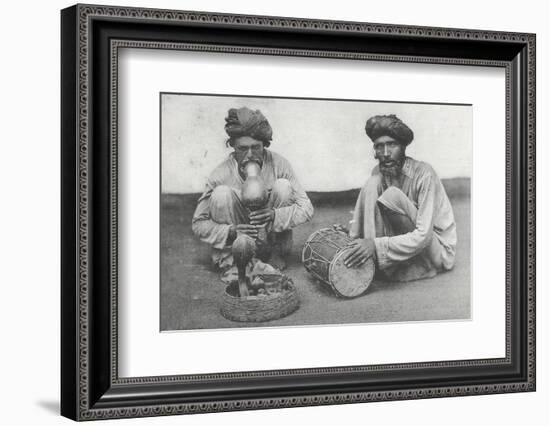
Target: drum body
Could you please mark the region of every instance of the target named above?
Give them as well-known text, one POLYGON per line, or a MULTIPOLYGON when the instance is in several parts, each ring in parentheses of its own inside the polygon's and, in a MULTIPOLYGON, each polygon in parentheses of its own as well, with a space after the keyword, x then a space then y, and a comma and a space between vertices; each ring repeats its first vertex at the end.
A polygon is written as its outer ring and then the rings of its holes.
POLYGON ((304 245, 302 253, 302 261, 307 271, 324 283, 331 287, 337 296, 351 298, 362 295, 369 287, 374 277, 375 267, 372 257, 358 267, 348 268, 342 261, 351 248, 345 248, 352 240, 342 231, 332 228, 324 228, 317 231, 310 236, 304 245))

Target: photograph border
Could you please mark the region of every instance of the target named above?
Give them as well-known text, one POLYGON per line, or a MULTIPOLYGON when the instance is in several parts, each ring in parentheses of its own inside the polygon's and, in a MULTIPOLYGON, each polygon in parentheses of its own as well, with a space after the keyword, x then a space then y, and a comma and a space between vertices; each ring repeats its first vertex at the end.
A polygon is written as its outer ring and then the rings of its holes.
MULTIPOLYGON (((340 98, 331 98, 296 96, 281 96, 250 94, 245 95, 232 93, 215 93, 160 91, 159 96, 159 109, 158 113, 159 121, 159 228, 159 265, 163 265, 161 249, 162 245, 162 231, 164 215, 162 203, 162 195, 168 195, 162 192, 163 178, 163 164, 162 160, 163 150, 163 138, 162 129, 163 125, 162 108, 162 99, 164 95, 180 96, 230 98, 241 99, 286 101, 345 102, 359 104, 367 104, 371 103, 403 105, 417 105, 473 107, 473 103, 416 101, 404 100, 392 100, 340 98)), ((159 332, 211 330, 226 330, 232 327, 162 329, 161 323, 163 307, 160 301, 159 316, 159 332)), ((472 320, 472 272, 470 272, 470 279, 469 313, 468 317, 460 317, 444 319, 434 319, 440 321, 472 320)), ((425 319, 417 319, 415 320, 404 320, 377 322, 366 322, 371 324, 413 322, 419 322, 430 321, 425 319)), ((163 277, 163 270, 162 266, 159 269, 159 301, 162 297, 163 277)), ((360 324, 362 322, 335 322, 319 324, 320 326, 360 324)), ((267 324, 254 324, 243 328, 252 328, 257 329, 262 327, 269 328, 274 326, 267 324)), ((282 327, 304 327, 317 326, 317 324, 291 324, 282 327)), ((118 96, 113 96, 112 110, 118 110, 118 96)), ((118 210, 112 209, 112 220, 117 222, 118 210)), ((118 52, 112 52, 112 61, 118 62, 118 52)), ((469 196, 471 196, 472 188, 471 175, 469 175, 470 182, 468 186, 469 196)), ((358 195, 361 188, 358 184, 358 188, 350 188, 351 191, 356 190, 358 195)), ((112 139, 112 146, 118 145, 117 139, 112 139)), ((113 300, 112 310, 116 312, 116 305, 113 300)), ((113 164, 117 163, 117 158, 113 156, 113 164)), ((112 263, 118 260, 113 258, 112 263)), ((112 126, 113 133, 116 130, 112 126)), ((472 258, 470 253, 470 263, 472 258)), ((471 220, 471 211, 469 219, 471 220)))
POLYGON ((62 167, 61 370, 61 414, 76 420, 84 420, 253 409, 527 391, 535 391, 535 35, 531 34, 348 22, 87 5, 76 5, 61 12, 62 83, 61 152, 62 167), (506 352, 505 358, 362 366, 329 366, 325 368, 129 378, 118 378, 118 324, 117 319, 118 249, 117 182, 118 52, 119 48, 139 48, 340 59, 499 67, 506 69, 506 352))

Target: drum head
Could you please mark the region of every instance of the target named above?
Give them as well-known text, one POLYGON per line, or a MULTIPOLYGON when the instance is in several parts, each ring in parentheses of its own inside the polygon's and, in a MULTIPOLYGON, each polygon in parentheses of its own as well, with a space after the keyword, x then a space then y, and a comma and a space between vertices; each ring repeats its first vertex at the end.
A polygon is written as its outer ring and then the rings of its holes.
POLYGON ((375 269, 374 261, 371 257, 362 265, 358 267, 349 268, 345 266, 343 260, 351 248, 340 251, 334 258, 329 271, 329 280, 336 293, 340 296, 350 298, 359 296, 367 290, 371 283, 374 277, 375 269))

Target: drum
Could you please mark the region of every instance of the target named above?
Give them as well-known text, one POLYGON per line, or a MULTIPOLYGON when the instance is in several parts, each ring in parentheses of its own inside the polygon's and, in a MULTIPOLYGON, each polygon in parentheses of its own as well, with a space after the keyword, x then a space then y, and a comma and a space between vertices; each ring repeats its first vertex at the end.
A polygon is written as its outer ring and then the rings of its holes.
POLYGON ((324 228, 313 233, 308 239, 304 245, 302 253, 302 262, 308 272, 321 281, 331 287, 338 297, 351 298, 362 295, 368 288, 373 280, 375 269, 374 260, 370 258, 360 266, 351 268, 345 266, 343 260, 351 248, 345 248, 352 240, 347 234, 334 228, 324 228))

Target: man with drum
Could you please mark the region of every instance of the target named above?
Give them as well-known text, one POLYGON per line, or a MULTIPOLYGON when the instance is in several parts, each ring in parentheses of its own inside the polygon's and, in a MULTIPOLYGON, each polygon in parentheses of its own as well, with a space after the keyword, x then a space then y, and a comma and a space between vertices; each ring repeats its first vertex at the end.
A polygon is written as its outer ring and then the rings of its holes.
POLYGON ((272 139, 272 129, 268 121, 260 111, 244 107, 237 109, 230 109, 226 118, 225 130, 229 138, 225 143, 233 149, 228 158, 215 168, 207 180, 206 189, 199 200, 192 221, 193 232, 203 241, 213 246, 212 260, 222 271, 234 265, 230 246, 239 234, 245 234, 257 240, 262 229, 267 232, 267 242, 269 246, 270 264, 282 270, 286 265, 286 259, 292 246, 292 228, 309 221, 313 214, 313 206, 295 175, 289 162, 280 155, 268 149, 272 139), (245 167, 250 162, 256 162, 260 167, 259 175, 267 190, 268 196, 266 204, 260 208, 252 211, 243 204, 241 191, 246 178, 245 167))
POLYGON ((351 268, 361 265, 371 257, 375 260, 378 270, 384 278, 396 281, 407 281, 436 276, 438 272, 452 269, 455 262, 455 249, 457 241, 456 228, 452 207, 444 188, 437 174, 429 164, 406 156, 406 148, 413 140, 413 131, 395 115, 377 115, 367 121, 365 130, 372 142, 378 165, 373 169, 372 174, 360 192, 355 208, 349 234, 355 240, 350 244, 353 248, 344 260, 344 264, 351 268))

